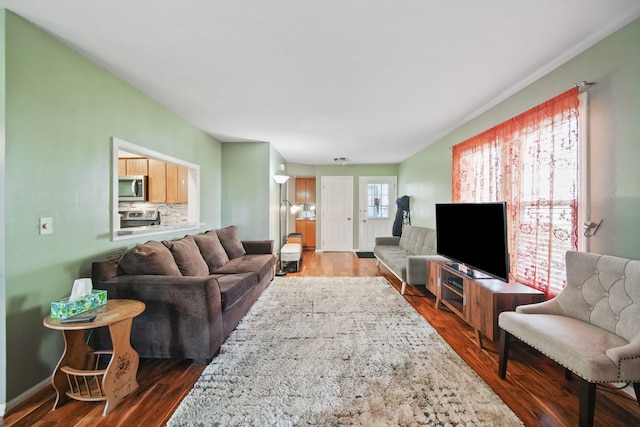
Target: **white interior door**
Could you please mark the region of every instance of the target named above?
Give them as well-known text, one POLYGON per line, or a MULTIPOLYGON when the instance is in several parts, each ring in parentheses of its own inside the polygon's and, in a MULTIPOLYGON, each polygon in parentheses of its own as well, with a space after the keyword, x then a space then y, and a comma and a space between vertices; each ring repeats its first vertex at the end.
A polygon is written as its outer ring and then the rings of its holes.
POLYGON ((397 196, 397 191, 396 187, 397 179, 394 175, 384 177, 360 177, 359 182, 359 251, 372 251, 375 243, 375 238, 381 236, 391 236, 397 208, 395 203, 397 196))
POLYGON ((353 251, 353 177, 321 177, 322 204, 321 206, 322 244, 322 250, 340 252, 353 251))

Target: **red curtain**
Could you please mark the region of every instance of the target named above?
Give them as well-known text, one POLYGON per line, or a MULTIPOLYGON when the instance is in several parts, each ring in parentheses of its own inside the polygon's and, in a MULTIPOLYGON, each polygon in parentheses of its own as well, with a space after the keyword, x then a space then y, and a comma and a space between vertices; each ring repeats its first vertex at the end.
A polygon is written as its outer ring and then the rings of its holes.
POLYGON ((507 201, 509 213, 509 241, 511 260, 511 271, 517 281, 546 292, 548 298, 556 295, 564 286, 566 279, 564 257, 566 250, 576 250, 578 238, 577 212, 579 140, 578 129, 578 89, 574 88, 526 112, 453 147, 453 202, 468 202, 507 201))

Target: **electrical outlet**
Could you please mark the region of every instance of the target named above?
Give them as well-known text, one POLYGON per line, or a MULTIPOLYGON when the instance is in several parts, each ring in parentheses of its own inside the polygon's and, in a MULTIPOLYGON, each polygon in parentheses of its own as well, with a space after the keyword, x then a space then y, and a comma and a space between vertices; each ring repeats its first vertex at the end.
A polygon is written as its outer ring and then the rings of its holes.
POLYGON ((53 234, 53 218, 51 217, 40 217, 40 233, 41 235, 48 234, 53 234))

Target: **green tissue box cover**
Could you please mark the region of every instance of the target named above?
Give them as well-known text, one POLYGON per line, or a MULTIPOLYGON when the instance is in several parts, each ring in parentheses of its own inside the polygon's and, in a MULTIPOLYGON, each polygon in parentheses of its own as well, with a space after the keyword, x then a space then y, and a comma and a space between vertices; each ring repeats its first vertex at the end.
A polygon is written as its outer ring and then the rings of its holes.
POLYGON ((51 318, 57 318, 64 319, 104 305, 107 300, 107 290, 94 290, 90 294, 76 301, 70 302, 68 297, 59 301, 51 302, 51 318))

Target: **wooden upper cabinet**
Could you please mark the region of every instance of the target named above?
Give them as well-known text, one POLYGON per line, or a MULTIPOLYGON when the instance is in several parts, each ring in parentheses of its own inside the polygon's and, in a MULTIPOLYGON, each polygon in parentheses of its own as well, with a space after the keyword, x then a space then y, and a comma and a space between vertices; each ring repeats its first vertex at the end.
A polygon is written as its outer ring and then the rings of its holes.
POLYGON ((148 175, 148 158, 131 158, 126 160, 127 168, 127 175, 144 175, 144 176, 148 175))
POLYGON ((177 186, 178 178, 178 165, 166 163, 166 203, 177 203, 178 197, 178 190, 177 186))
POLYGON ((124 158, 119 158, 118 161, 118 174, 119 176, 123 176, 127 175, 126 163, 126 159, 124 158))
POLYGON ((149 196, 148 201, 152 203, 165 203, 167 195, 166 188, 166 163, 163 161, 152 159, 148 159, 148 190, 149 196))
POLYGON ((310 204, 315 204, 316 202, 316 178, 308 178, 307 183, 307 203, 310 204))
POLYGON ((119 176, 132 175, 141 175, 148 176, 148 158, 118 158, 118 172, 119 176))
POLYGON ((187 167, 183 166, 178 166, 177 180, 177 195, 178 203, 188 203, 188 179, 189 171, 187 167))
POLYGON ((295 185, 296 189, 295 195, 296 193, 295 200, 296 204, 316 204, 316 178, 296 178, 296 183, 295 185))
POLYGON ((120 158, 118 161, 118 171, 120 176, 127 175, 143 175, 148 176, 148 201, 152 203, 188 203, 188 177, 189 173, 187 167, 165 162, 160 160, 143 158, 120 158))

